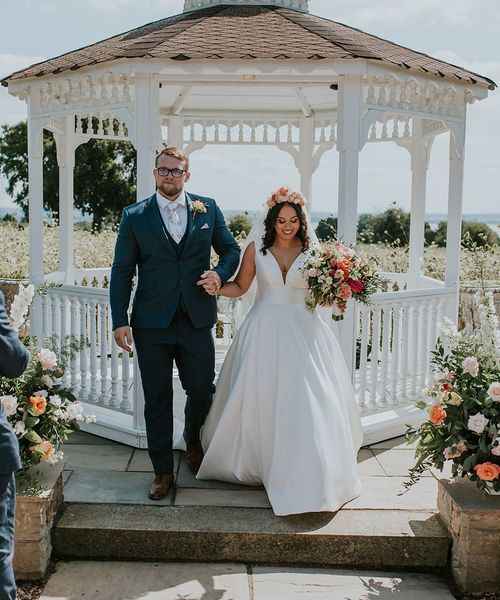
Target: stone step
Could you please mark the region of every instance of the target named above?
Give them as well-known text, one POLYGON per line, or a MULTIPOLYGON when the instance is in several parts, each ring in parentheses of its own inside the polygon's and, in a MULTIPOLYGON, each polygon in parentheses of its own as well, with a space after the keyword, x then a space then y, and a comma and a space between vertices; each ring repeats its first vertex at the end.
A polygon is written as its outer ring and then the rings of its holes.
POLYGON ((447 566, 449 537, 436 512, 423 510, 342 510, 334 514, 324 513, 276 517, 271 509, 194 506, 168 506, 68 503, 53 531, 54 556, 66 559, 102 559, 166 561, 224 561, 259 564, 345 566, 360 568, 429 570, 447 566))

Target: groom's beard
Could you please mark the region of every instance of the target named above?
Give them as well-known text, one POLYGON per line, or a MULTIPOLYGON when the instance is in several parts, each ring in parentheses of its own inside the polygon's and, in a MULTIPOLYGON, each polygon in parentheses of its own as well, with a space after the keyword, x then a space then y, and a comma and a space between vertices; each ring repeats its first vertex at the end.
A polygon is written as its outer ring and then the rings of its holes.
POLYGON ((164 181, 159 185, 157 189, 163 196, 170 197, 176 197, 182 193, 184 182, 182 177, 177 180, 169 181, 171 182, 164 181))

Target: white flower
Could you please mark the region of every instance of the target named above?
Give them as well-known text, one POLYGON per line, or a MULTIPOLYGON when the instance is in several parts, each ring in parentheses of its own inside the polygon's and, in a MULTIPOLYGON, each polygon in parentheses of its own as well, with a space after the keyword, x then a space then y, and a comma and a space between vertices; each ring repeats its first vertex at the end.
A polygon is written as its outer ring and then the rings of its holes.
POLYGON ((492 449, 491 450, 492 454, 496 456, 500 456, 500 437, 498 436, 497 436, 493 443, 492 449))
POLYGON ((11 395, 0 396, 0 401, 3 406, 5 413, 7 417, 14 415, 17 411, 18 401, 16 397, 11 395))
POLYGON ((43 349, 38 353, 37 357, 42 366, 43 370, 48 370, 54 368, 57 363, 57 358, 56 354, 52 351, 48 349, 43 349))
POLYGON ((18 331, 24 323, 31 303, 34 295, 35 290, 34 286, 31 284, 27 286, 21 286, 11 305, 10 314, 11 323, 16 332, 18 331))
POLYGON ((50 464, 53 465, 59 462, 63 457, 63 453, 60 449, 59 451, 53 452, 44 458, 45 461, 50 464))
POLYGON ((47 375, 45 375, 41 378, 49 391, 53 386, 53 381, 51 377, 47 375))
POLYGON ((17 435, 20 436, 25 432, 26 428, 25 423, 22 421, 17 421, 14 426, 14 430, 17 435))
POLYGON ((62 399, 57 395, 53 395, 49 397, 49 403, 53 405, 58 408, 59 407, 60 407, 62 403, 62 399))
POLYGON ((469 417, 467 425, 470 430, 480 435, 484 430, 489 421, 481 412, 476 414, 469 417))
POLYGON ((464 371, 474 377, 478 376, 479 370, 479 364, 477 358, 473 356, 469 356, 464 359, 462 363, 462 367, 464 371))
POLYGON ((488 394, 494 401, 499 402, 500 402, 500 382, 494 382, 489 386, 488 390, 488 394))
POLYGON ((67 422, 75 420, 78 421, 84 421, 83 412, 83 408, 81 404, 77 402, 71 402, 68 406, 64 412, 64 417, 67 422))
POLYGON ((37 397, 43 396, 43 397, 47 398, 48 392, 45 390, 39 390, 30 395, 37 397))

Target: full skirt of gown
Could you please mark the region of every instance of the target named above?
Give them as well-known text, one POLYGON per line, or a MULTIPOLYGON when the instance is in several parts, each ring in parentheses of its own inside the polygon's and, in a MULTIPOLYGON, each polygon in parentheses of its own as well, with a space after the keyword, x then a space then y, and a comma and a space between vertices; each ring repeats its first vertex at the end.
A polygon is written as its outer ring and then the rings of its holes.
POLYGON ((331 329, 317 312, 309 313, 304 306, 305 283, 297 267, 306 256, 300 255, 283 283, 279 265, 269 252, 264 256, 257 252, 256 261, 258 292, 257 299, 230 346, 219 376, 213 404, 202 431, 201 439, 205 455, 197 477, 253 485, 263 484, 276 515, 338 510, 341 506, 359 495, 361 490, 356 458, 362 439, 361 423, 349 374, 339 345, 331 329))

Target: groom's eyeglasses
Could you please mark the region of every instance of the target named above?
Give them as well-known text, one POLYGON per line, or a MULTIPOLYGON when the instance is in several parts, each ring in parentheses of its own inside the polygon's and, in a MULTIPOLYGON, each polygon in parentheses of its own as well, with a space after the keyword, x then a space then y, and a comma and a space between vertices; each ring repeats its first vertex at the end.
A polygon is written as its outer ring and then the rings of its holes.
POLYGON ((159 167, 155 169, 160 176, 164 177, 170 174, 172 177, 177 178, 181 177, 187 171, 177 168, 171 169, 164 167, 159 167))

